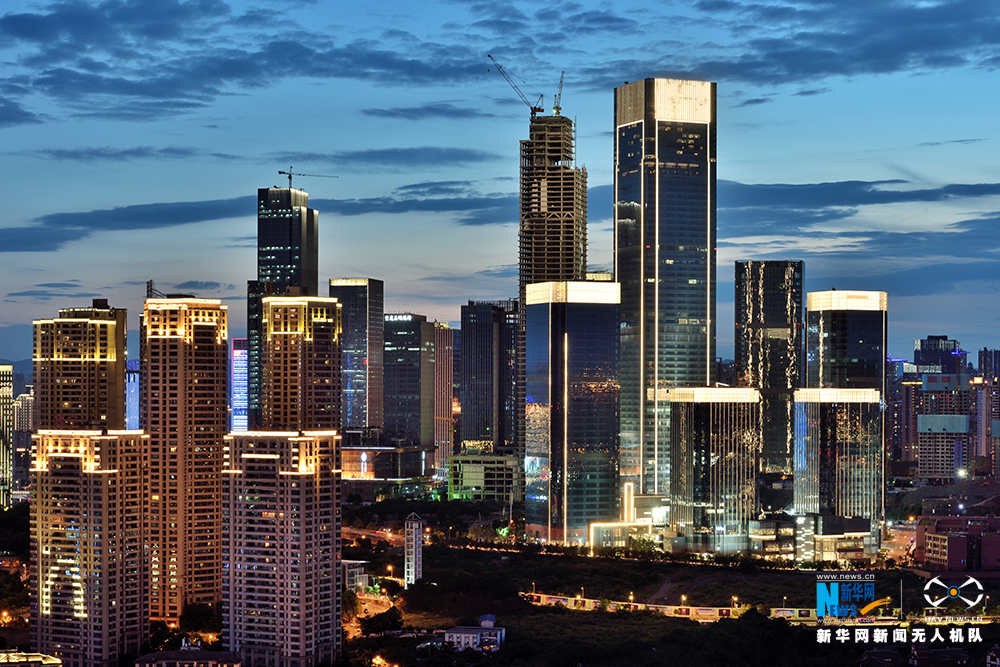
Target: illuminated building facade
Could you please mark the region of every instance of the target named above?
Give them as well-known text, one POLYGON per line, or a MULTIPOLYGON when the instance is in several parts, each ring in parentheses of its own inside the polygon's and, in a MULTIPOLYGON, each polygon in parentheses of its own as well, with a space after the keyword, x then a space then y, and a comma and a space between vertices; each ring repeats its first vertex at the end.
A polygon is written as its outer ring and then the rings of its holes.
POLYGON ((229 386, 230 432, 239 432, 248 430, 248 350, 246 338, 233 338, 230 342, 230 371, 229 386))
POLYGON ((795 391, 796 428, 794 480, 794 511, 798 514, 812 514, 867 518, 870 522, 871 541, 866 543, 866 553, 878 548, 879 527, 884 517, 884 475, 885 457, 882 445, 883 427, 880 391, 873 389, 808 388, 795 391))
POLYGON ((885 395, 885 373, 887 329, 887 296, 886 292, 841 290, 810 292, 807 296, 807 386, 811 388, 872 388, 885 395))
POLYGON ((177 625, 187 603, 213 604, 220 599, 221 522, 219 515, 222 440, 227 430, 227 403, 228 351, 227 309, 219 300, 180 296, 147 299, 141 321, 142 409, 145 430, 149 435, 149 520, 146 533, 147 556, 150 564, 149 618, 177 625))
POLYGON ((276 667, 316 667, 338 661, 341 655, 341 591, 339 434, 335 431, 248 432, 226 436, 222 507, 223 538, 221 580, 222 579, 223 649, 240 656, 243 664, 276 667))
POLYGON ((125 427, 125 409, 124 400, 126 380, 126 309, 110 308, 106 299, 94 299, 92 307, 61 309, 58 318, 34 320, 33 362, 36 391, 35 409, 36 413, 35 424, 37 429, 99 429, 120 430, 125 427))
POLYGON ((383 281, 370 278, 344 278, 329 280, 329 296, 337 299, 342 305, 341 367, 342 379, 342 425, 343 429, 380 428, 384 425, 383 413, 384 295, 383 281))
POLYGON ((125 398, 126 418, 126 430, 139 430, 141 423, 140 415, 141 393, 141 384, 140 359, 126 360, 126 394, 125 398))
POLYGON ((339 340, 341 328, 341 307, 337 299, 328 297, 275 296, 262 298, 264 336, 261 357, 264 383, 262 419, 267 430, 339 430, 341 414, 340 398, 341 366, 339 340))
POLYGON ((514 299, 497 301, 470 301, 461 307, 461 334, 462 340, 460 449, 474 448, 482 452, 523 457, 523 449, 518 441, 518 417, 524 402, 518 403, 517 340, 518 301, 514 299))
POLYGON ((434 442, 435 393, 434 389, 435 377, 434 361, 435 323, 427 321, 426 316, 409 313, 384 315, 384 367, 385 371, 384 412, 386 437, 403 444, 432 446, 434 442))
POLYGON ((263 310, 262 299, 267 296, 282 296, 289 293, 289 288, 298 288, 297 295, 318 296, 318 212, 308 207, 308 194, 295 188, 258 188, 257 263, 257 280, 248 282, 248 418, 252 428, 259 428, 263 415, 263 371, 261 359, 263 340, 263 310))
POLYGON ((992 392, 988 385, 968 383, 969 376, 936 374, 923 374, 915 403, 916 412, 913 416, 916 427, 917 478, 922 481, 950 484, 971 476, 970 464, 974 456, 991 454, 992 446, 982 454, 976 451, 977 440, 976 436, 977 422, 983 421, 988 428, 992 418, 988 409, 992 392))
POLYGON ((666 494, 670 486, 670 413, 665 390, 675 387, 711 387, 715 383, 716 293, 716 87, 714 83, 668 79, 647 79, 623 85, 615 89, 615 183, 615 276, 621 286, 621 483, 633 482, 639 494, 666 494))
POLYGON ((620 292, 617 282, 544 282, 526 287, 526 406, 525 501, 526 528, 529 538, 556 543, 587 544, 589 524, 618 519, 618 439, 620 292))
POLYGON ((13 413, 14 430, 13 435, 13 483, 12 492, 27 490, 30 486, 31 450, 31 435, 34 431, 34 385, 28 387, 28 392, 20 395, 14 400, 13 413))
POLYGON ((412 513, 406 518, 404 540, 405 549, 404 586, 408 587, 422 578, 422 557, 424 526, 424 522, 416 513, 412 513))
POLYGON ((914 339, 914 362, 919 373, 960 374, 967 372, 967 353, 962 349, 959 341, 950 339, 945 335, 932 335, 922 339, 914 339))
POLYGON ((0 508, 5 508, 11 505, 11 495, 14 484, 15 437, 15 422, 14 415, 15 407, 13 366, 8 364, 0 364, 0 508))
POLYGON ((63 667, 117 667, 123 659, 135 657, 149 636, 147 599, 149 580, 143 537, 148 505, 145 476, 147 436, 138 431, 42 430, 34 436, 36 456, 31 473, 35 495, 31 503, 32 559, 30 571, 32 647, 62 660, 63 667))
POLYGON ((435 477, 439 480, 447 480, 449 458, 452 454, 453 440, 453 384, 454 332, 447 324, 435 322, 434 338, 434 397, 433 436, 435 477))
POLYGON ((672 527, 688 539, 688 550, 731 554, 742 553, 748 549, 749 522, 758 517, 757 477, 761 448, 759 428, 760 392, 753 388, 675 388, 669 390, 666 398, 670 403, 672 436, 670 494, 672 527))
POLYGON ((736 317, 734 354, 737 386, 758 388, 761 395, 760 411, 762 440, 761 463, 762 472, 791 473, 794 444, 794 390, 802 387, 804 346, 803 261, 767 260, 763 261, 736 261, 735 266, 736 317))

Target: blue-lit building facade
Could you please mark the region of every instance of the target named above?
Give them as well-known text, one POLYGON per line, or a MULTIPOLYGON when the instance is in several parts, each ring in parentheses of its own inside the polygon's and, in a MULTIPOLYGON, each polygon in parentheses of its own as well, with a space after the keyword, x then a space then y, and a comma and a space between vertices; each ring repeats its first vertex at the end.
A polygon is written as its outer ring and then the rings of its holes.
POLYGON ((382 281, 370 278, 343 278, 329 280, 329 296, 337 299, 342 305, 341 365, 342 385, 341 421, 343 429, 381 428, 384 424, 383 411, 384 286, 382 281))
POLYGON ((229 432, 235 432, 248 431, 248 351, 246 338, 231 338, 230 343, 230 417, 229 432))
POLYGON ((761 400, 760 392, 753 388, 674 388, 667 391, 666 399, 670 402, 672 435, 670 493, 671 527, 684 540, 689 551, 729 554, 741 553, 748 549, 749 522, 758 516, 757 474, 761 452, 759 423, 761 400))
POLYGON ((761 261, 736 261, 735 266, 735 313, 734 360, 737 386, 757 388, 761 393, 760 428, 762 436, 761 473, 787 474, 791 472, 794 444, 793 392, 802 386, 804 359, 804 322, 803 262, 792 260, 765 260, 761 261))
POLYGON ((590 523, 613 521, 619 517, 618 492, 619 310, 620 289, 616 282, 546 282, 526 286, 526 445, 525 449, 526 521, 528 537, 547 542, 584 545, 587 541, 590 523))
POLYGON ((716 298, 715 287, 716 249, 716 88, 714 83, 668 79, 647 79, 623 85, 615 89, 615 278, 621 285, 621 483, 633 482, 638 494, 667 494, 670 487, 670 411, 664 390, 676 387, 702 387, 715 385, 716 298))
POLYGON ((884 466, 882 398, 877 389, 807 388, 795 391, 794 510, 796 514, 865 518, 870 521, 870 537, 865 539, 865 550, 868 555, 877 554, 879 531, 884 514, 884 466))
POLYGON ((252 428, 259 428, 262 423, 263 379, 262 359, 263 337, 263 310, 262 301, 264 297, 293 295, 318 296, 318 224, 319 215, 317 211, 308 207, 308 193, 297 189, 272 187, 258 189, 257 230, 257 279, 248 283, 247 337, 248 341, 248 419, 252 428))
POLYGON ((140 412, 141 394, 140 371, 140 360, 136 359, 126 360, 125 383, 126 381, 126 430, 140 430, 140 412))

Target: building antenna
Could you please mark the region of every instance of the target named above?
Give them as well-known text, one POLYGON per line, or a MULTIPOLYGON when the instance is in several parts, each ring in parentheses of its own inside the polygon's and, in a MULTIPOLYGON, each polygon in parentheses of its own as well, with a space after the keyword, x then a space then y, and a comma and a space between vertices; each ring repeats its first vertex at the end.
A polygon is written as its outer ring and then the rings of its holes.
POLYGON ((290 190, 292 187, 292 176, 318 177, 335 178, 339 178, 339 176, 333 175, 325 175, 315 174, 299 173, 291 171, 294 167, 290 166, 288 172, 280 170, 279 169, 278 174, 285 175, 288 177, 289 187, 290 190))

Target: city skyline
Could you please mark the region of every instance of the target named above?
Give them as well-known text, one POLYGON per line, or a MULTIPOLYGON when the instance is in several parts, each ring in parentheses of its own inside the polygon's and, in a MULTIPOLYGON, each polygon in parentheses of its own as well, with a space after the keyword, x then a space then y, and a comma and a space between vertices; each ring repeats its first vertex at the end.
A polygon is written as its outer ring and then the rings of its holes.
POLYGON ((517 283, 517 177, 519 141, 527 137, 530 114, 485 57, 491 52, 533 100, 542 92, 547 114, 562 71, 567 71, 561 113, 577 121, 577 163, 589 169, 589 267, 611 268, 612 90, 624 81, 660 76, 717 81, 719 110, 718 355, 732 358, 733 260, 800 259, 806 263, 806 290, 857 289, 888 291, 890 355, 910 359, 913 339, 944 333, 970 351, 997 346, 988 298, 997 291, 995 221, 1000 215, 1000 171, 992 159, 993 96, 988 87, 997 22, 988 3, 971 1, 870 5, 704 2, 649 8, 632 3, 537 6, 532 3, 427 4, 419 10, 391 1, 362 16, 339 16, 330 5, 302 3, 273 16, 278 5, 176 3, 170 11, 141 3, 48 5, 14 2, 0 18, 0 46, 4 56, 0 108, 7 180, 45 190, 46 197, 11 197, 0 225, 4 306, 0 310, 0 358, 28 359, 31 321, 100 297, 129 310, 129 328, 135 333, 148 278, 166 292, 190 292, 230 304, 232 334, 242 336, 245 281, 254 278, 254 189, 288 182, 276 170, 341 176, 337 179, 294 177, 320 215, 319 280, 362 275, 385 280, 385 312, 411 311, 456 324, 464 302, 514 297, 517 283))

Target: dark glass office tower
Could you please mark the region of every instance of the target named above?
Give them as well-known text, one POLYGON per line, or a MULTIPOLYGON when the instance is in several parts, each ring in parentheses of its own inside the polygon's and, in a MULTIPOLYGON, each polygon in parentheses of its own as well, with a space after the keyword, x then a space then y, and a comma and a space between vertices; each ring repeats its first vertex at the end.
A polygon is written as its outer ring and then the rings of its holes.
POLYGON ((922 339, 914 339, 914 361, 918 373, 931 373, 954 374, 967 372, 967 352, 961 349, 961 343, 944 335, 932 335, 922 339))
POLYGON ((761 395, 760 415, 762 439, 761 471, 771 473, 791 473, 794 444, 794 390, 802 386, 804 345, 803 324, 803 261, 768 260, 764 261, 736 261, 735 266, 735 366, 738 386, 758 388, 761 395))
POLYGON ((589 523, 615 521, 619 518, 618 495, 619 304, 619 284, 606 282, 548 282, 526 286, 526 380, 525 511, 528 537, 556 543, 583 545, 589 541, 589 523))
POLYGON ((384 426, 386 435, 391 439, 402 444, 432 446, 434 439, 434 359, 435 327, 433 322, 427 322, 424 315, 404 313, 384 315, 384 365, 385 379, 384 402, 384 426))
POLYGON ((518 313, 518 299, 508 299, 499 301, 481 302, 469 301, 461 310, 461 404, 460 447, 498 454, 523 456, 523 449, 518 441, 518 415, 523 413, 523 403, 518 403, 516 338, 518 313))
POLYGON ((357 429, 383 426, 383 352, 384 346, 383 281, 369 278, 343 278, 329 280, 329 297, 335 297, 342 305, 342 322, 343 330, 341 340, 342 388, 342 429, 357 429))
POLYGON ((812 292, 807 295, 807 386, 811 388, 873 388, 885 396, 885 368, 887 340, 887 296, 886 292, 866 291, 835 290, 824 292, 812 292))
POLYGON ((621 286, 621 482, 635 482, 638 493, 666 494, 670 475, 670 416, 666 390, 675 387, 712 386, 715 380, 716 152, 716 87, 714 83, 666 79, 648 79, 617 87, 615 97, 615 275, 621 286))
POLYGON ((258 188, 258 239, 257 280, 248 282, 248 317, 247 321, 248 357, 248 417, 250 430, 260 428, 262 415, 262 392, 263 386, 261 356, 262 342, 262 299, 266 296, 284 296, 290 294, 289 287, 297 295, 318 296, 318 211, 308 208, 308 194, 295 188, 258 188))

